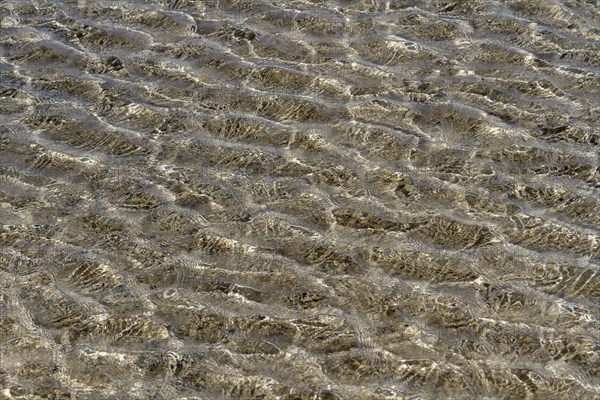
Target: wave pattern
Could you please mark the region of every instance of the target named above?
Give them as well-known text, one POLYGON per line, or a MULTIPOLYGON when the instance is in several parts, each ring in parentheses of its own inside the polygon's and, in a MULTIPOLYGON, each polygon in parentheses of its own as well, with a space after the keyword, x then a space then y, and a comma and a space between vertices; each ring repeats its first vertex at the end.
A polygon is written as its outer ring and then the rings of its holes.
POLYGON ((594 399, 600 397, 600 124, 600 8, 595 0, 420 1, 370 0, 331 1, 195 0, 64 1, 10 0, 1 3, 0 164, 0 381, 5 398, 148 399, 323 399, 466 398, 594 399))

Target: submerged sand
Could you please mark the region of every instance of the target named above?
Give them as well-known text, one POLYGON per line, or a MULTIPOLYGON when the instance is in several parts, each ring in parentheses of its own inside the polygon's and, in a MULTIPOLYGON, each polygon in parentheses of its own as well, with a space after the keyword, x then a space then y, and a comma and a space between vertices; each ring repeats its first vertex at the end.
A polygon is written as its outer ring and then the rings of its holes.
POLYGON ((157 399, 600 399, 600 161, 600 8, 597 1, 415 1, 351 0, 347 1, 181 0, 77 1, 12 0, 0 2, 0 113, 0 398, 157 399))

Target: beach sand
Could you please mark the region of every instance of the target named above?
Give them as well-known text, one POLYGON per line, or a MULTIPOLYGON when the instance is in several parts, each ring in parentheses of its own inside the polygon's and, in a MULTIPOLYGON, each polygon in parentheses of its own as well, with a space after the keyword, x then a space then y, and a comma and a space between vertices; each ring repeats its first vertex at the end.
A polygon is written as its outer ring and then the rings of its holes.
POLYGON ((486 1, 280 0, 201 1, 185 0, 74 1, 12 0, 0 2, 0 385, 0 398, 15 399, 600 399, 600 106, 600 8, 597 1, 486 1))

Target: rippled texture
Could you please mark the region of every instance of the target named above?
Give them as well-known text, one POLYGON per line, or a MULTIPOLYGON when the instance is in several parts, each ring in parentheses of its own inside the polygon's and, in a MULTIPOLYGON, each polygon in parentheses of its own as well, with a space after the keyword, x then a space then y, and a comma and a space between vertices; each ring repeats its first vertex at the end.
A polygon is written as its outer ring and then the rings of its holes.
POLYGON ((11 0, 0 3, 1 28, 0 139, 0 380, 3 398, 148 399, 388 399, 413 398, 600 399, 600 176, 598 154, 600 139, 600 9, 598 1, 390 1, 376 0, 201 1, 183 0, 77 1, 11 0))

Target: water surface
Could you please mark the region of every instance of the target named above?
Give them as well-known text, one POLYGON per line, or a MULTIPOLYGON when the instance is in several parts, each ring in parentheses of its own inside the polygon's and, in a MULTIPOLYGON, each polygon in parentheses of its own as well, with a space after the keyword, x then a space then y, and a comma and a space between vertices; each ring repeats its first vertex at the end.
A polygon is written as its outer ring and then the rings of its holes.
POLYGON ((3 398, 151 399, 600 399, 600 175, 599 166, 600 8, 597 1, 357 1, 205 1, 180 0, 78 1, 11 0, 0 3, 0 110, 0 384, 3 398))

